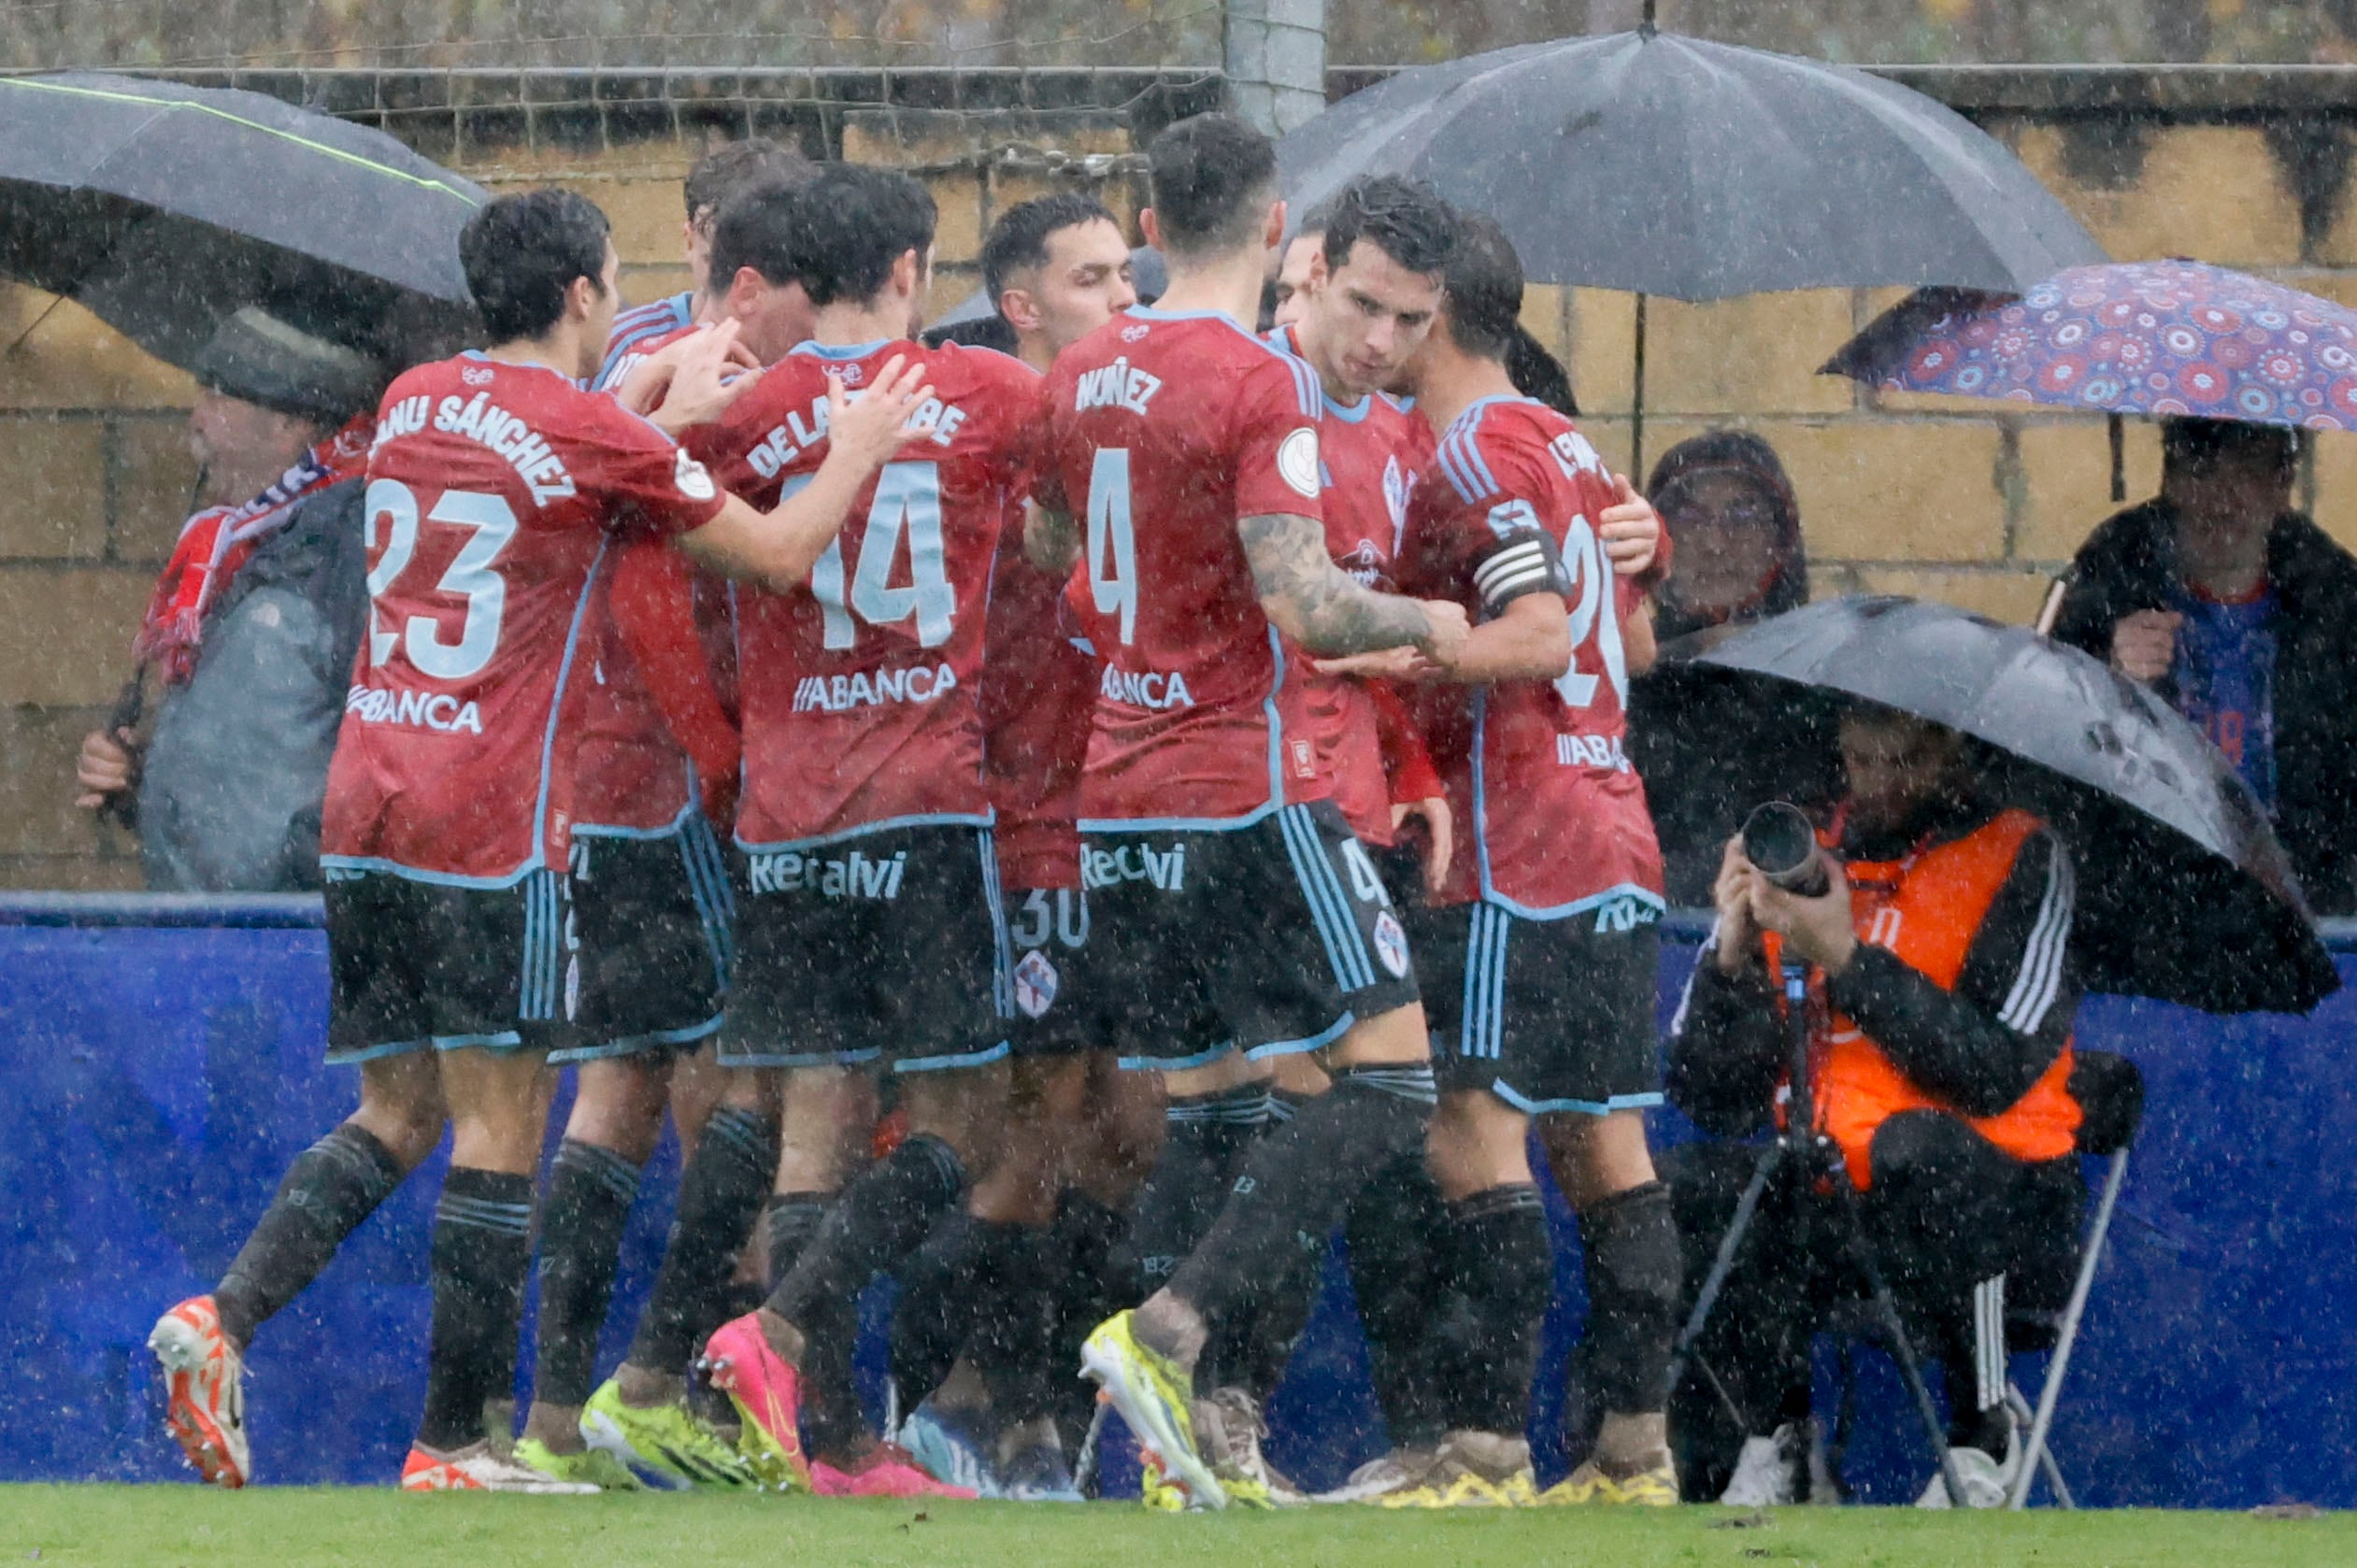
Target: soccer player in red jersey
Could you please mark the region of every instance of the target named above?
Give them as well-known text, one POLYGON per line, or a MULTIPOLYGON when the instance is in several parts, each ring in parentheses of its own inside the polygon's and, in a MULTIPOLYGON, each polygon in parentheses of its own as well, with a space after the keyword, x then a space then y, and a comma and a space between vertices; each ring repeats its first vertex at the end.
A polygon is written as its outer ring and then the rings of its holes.
MULTIPOLYGON (((1112 1051, 1082 1031, 1068 972, 1089 932, 1079 862, 1078 796, 1096 696, 1097 666, 1064 601, 1066 575, 1042 571, 1023 557, 1021 518, 1010 512, 993 571, 981 694, 985 769, 996 815, 995 844, 1013 959, 1012 1087, 1006 1138, 963 1210, 945 1219, 902 1269, 893 1333, 892 1376, 908 1414, 899 1438, 936 1479, 979 1481, 987 1494, 1034 1500, 1077 1500, 1055 1415, 1076 1390, 1069 1373, 1086 1331, 1128 1299, 1128 1270, 1114 1279, 1110 1267, 1162 1110, 1153 1084, 1120 1071, 1112 1051)), ((1025 363, 1044 373, 1062 349, 1136 303, 1128 242, 1108 210, 1093 197, 1070 192, 1019 203, 995 220, 981 249, 983 280, 1025 363)))
MULTIPOLYGON (((460 259, 494 348, 412 369, 387 389, 369 466, 370 620, 329 781, 322 834, 331 978, 330 1060, 361 1065, 361 1108, 299 1160, 219 1287, 166 1313, 150 1340, 170 1378, 169 1424, 208 1480, 243 1484, 242 1355, 255 1327, 306 1287, 347 1236, 452 1127, 455 1140, 432 1241, 434 1311, 426 1408, 401 1482, 408 1490, 592 1490, 498 1459, 485 1438, 485 1404, 511 1381, 532 1212, 532 1176, 545 1130, 545 1054, 568 1015, 564 872, 572 817, 570 742, 561 720, 591 588, 612 540, 643 530, 740 576, 792 581, 829 544, 855 492, 890 450, 919 385, 901 373, 873 406, 843 412, 834 469, 767 517, 725 492, 660 430, 607 397, 581 390, 614 315, 616 260, 603 214, 578 194, 545 190, 493 200, 462 232, 460 259)), ((681 365, 664 400, 671 414, 726 405, 719 371, 733 331, 681 365)))
MULTIPOLYGON (((724 854, 707 813, 732 801, 737 777, 736 726, 716 688, 707 644, 734 658, 725 585, 655 537, 621 541, 591 609, 579 712, 571 889, 580 971, 576 1043, 551 1053, 552 1063, 579 1062, 575 1098, 542 1205, 534 1399, 517 1457, 559 1477, 628 1486, 634 1469, 675 1487, 754 1485, 736 1450, 687 1410, 687 1372, 705 1336, 729 1315, 724 1295, 775 1171, 779 1137, 774 1085, 739 1083, 714 1061, 734 915, 724 854), (640 1169, 657 1145, 668 1105, 688 1163, 665 1259, 623 1365, 593 1392, 593 1361, 640 1169)), ((797 164, 798 180, 737 189, 703 226, 711 259, 701 321, 736 322, 739 348, 767 364, 807 337, 815 312, 778 258, 786 206, 812 169, 797 164)), ((660 375, 668 349, 706 330, 693 324, 645 340, 623 358, 660 375)))
POLYGON ((593 383, 602 388, 619 387, 636 365, 682 328, 722 321, 721 292, 711 287, 711 247, 719 213, 736 193, 764 184, 798 182, 807 178, 812 164, 797 150, 762 136, 724 144, 705 154, 691 169, 681 187, 686 212, 681 230, 684 261, 692 280, 690 290, 617 312, 593 383))
MULTIPOLYGON (((792 203, 791 266, 818 311, 812 340, 790 353, 717 424, 690 437, 725 478, 756 495, 795 492, 826 460, 834 436, 818 416, 837 386, 867 384, 889 357, 907 353, 935 387, 902 449, 863 492, 861 508, 801 585, 739 596, 744 788, 736 829, 740 887, 737 958, 721 1049, 725 1062, 788 1068, 787 1125, 808 1071, 871 1066, 894 1070, 909 1133, 892 1153, 848 1182, 760 1311, 721 1326, 707 1347, 713 1377, 743 1413, 746 1438, 774 1461, 804 1467, 821 1495, 973 1495, 939 1485, 868 1430, 850 1380, 857 1297, 873 1275, 910 1254, 990 1160, 1003 1129, 1010 973, 978 703, 990 575, 1005 517, 1019 499, 1036 374, 1011 357, 953 345, 924 350, 905 343, 928 286, 936 208, 921 184, 896 172, 834 164, 792 203)), ((781 1186, 786 1198, 822 1195, 781 1186)))
POLYGON ((1525 1147, 1533 1117, 1578 1118, 1582 1131, 1556 1175, 1579 1213, 1591 1308, 1590 1348, 1607 1414, 1593 1455, 1548 1502, 1675 1502, 1662 1415, 1679 1259, 1664 1188, 1653 1176, 1640 1111, 1660 1100, 1652 1021, 1662 868, 1641 784, 1624 757, 1626 661, 1620 629, 1634 579, 1655 555, 1659 526, 1565 417, 1515 392, 1504 364, 1520 313, 1523 278, 1510 245, 1489 219, 1467 214, 1450 269, 1442 323, 1418 360, 1418 406, 1439 435, 1436 473, 1415 506, 1398 570, 1409 592, 1456 594, 1480 624, 1419 698, 1421 720, 1465 831, 1466 846, 1431 902, 1409 912, 1430 982, 1442 1096, 1433 1131, 1431 1165, 1449 1205, 1447 1236, 1462 1306, 1438 1347, 1448 1435, 1422 1485, 1386 1501, 1428 1505, 1533 1499, 1525 1426, 1539 1330, 1553 1277, 1548 1235, 1525 1147))
POLYGON ((1142 221, 1169 262, 1172 283, 1155 309, 1135 307, 1061 354, 1041 395, 1047 443, 1026 545, 1036 562, 1083 566, 1077 586, 1104 669, 1082 789, 1082 867, 1093 916, 1082 986, 1098 1036, 1204 1061, 1231 1048, 1316 1051, 1336 1076, 1335 1088, 1255 1147, 1211 1232, 1142 1308, 1110 1319, 1089 1336, 1083 1361, 1175 1483, 1206 1506, 1228 1501, 1195 1444, 1192 1373, 1212 1327, 1233 1315, 1289 1311, 1302 1237, 1322 1239, 1369 1175, 1421 1138, 1432 1093, 1423 1019, 1404 934, 1370 862, 1334 807, 1303 714, 1304 658, 1415 645, 1444 658, 1464 634, 1461 608, 1366 591, 1332 563, 1321 518, 1320 390, 1307 367, 1260 341, 1238 319, 1255 311, 1269 252, 1283 233, 1273 147, 1238 120, 1215 113, 1171 126, 1148 150, 1153 205, 1142 221))

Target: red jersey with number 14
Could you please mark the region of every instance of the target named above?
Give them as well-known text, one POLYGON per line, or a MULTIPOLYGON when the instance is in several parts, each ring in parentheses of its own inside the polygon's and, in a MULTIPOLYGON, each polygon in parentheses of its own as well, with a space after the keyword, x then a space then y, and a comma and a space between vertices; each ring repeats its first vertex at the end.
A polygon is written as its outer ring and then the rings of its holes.
POLYGON ((507 363, 472 353, 409 370, 389 387, 380 407, 364 505, 371 625, 358 659, 327 786, 321 862, 328 871, 378 869, 464 885, 505 886, 535 868, 564 866, 569 841, 572 755, 558 720, 564 689, 576 659, 593 577, 611 536, 633 532, 666 538, 707 523, 726 501, 707 473, 653 425, 548 367, 507 363))
POLYGON ((993 561, 1005 519, 1019 503, 1037 374, 1021 362, 988 349, 896 340, 844 349, 804 344, 781 359, 715 423, 688 433, 691 449, 708 460, 728 488, 764 508, 813 474, 826 455, 827 384, 836 377, 854 389, 872 383, 894 354, 923 364, 934 396, 911 417, 913 434, 863 492, 805 590, 785 595, 740 589, 737 600, 744 775, 736 842, 756 850, 915 823, 990 821, 977 700, 993 561))
POLYGON ((1064 349, 1048 376, 1040 407, 1047 433, 1036 498, 1081 524, 1084 562, 1073 592, 1103 665, 1080 803, 1083 828, 1156 822, 1204 828, 1240 826, 1280 805, 1329 793, 1301 709, 1306 661, 1265 618, 1237 529, 1239 519, 1278 513, 1321 520, 1319 459, 1320 391, 1309 369, 1217 312, 1173 313, 1136 306, 1064 349))
POLYGON ((1534 919, 1564 918, 1622 901, 1656 912, 1663 906, 1661 858, 1643 788, 1625 752, 1627 671, 1621 634, 1621 587, 1597 536, 1595 520, 1616 501, 1611 475, 1572 421, 1532 399, 1501 397, 1477 401, 1459 415, 1439 441, 1433 482, 1417 497, 1399 568, 1403 588, 1417 596, 1457 599, 1477 620, 1484 613, 1475 569, 1516 534, 1543 529, 1561 552, 1573 651, 1572 666, 1561 679, 1510 681, 1473 688, 1429 685, 1417 689, 1419 718, 1460 821, 1469 824, 1470 849, 1453 857, 1442 903, 1484 900, 1534 919))

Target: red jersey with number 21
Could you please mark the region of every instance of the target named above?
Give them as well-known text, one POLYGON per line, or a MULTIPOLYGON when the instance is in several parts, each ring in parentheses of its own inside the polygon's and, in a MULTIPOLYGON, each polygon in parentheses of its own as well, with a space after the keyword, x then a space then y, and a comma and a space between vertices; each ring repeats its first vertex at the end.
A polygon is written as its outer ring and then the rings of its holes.
POLYGON ((1320 390, 1309 369, 1217 312, 1175 313, 1135 307, 1064 350, 1046 379, 1040 410, 1048 431, 1036 499, 1082 525, 1083 563, 1072 592, 1104 663, 1081 796, 1082 826, 1118 830, 1148 823, 1207 828, 1240 826, 1288 802, 1323 798, 1329 791, 1303 721, 1301 696, 1307 660, 1284 641, 1264 613, 1236 526, 1240 518, 1280 513, 1322 520, 1319 462, 1320 390))
POLYGON ((911 417, 912 435, 862 492, 805 591, 784 595, 741 589, 737 598, 744 780, 736 839, 748 849, 774 848, 912 823, 989 822, 978 697, 992 566, 1004 520, 1018 504, 1037 372, 1002 353, 951 344, 931 349, 899 339, 849 349, 803 344, 779 361, 714 424, 691 431, 686 439, 733 491, 764 508, 815 472, 829 449, 825 433, 828 381, 838 377, 854 389, 871 384, 894 354, 923 364, 934 396, 911 417))
POLYGON ((1477 401, 1459 415, 1439 441, 1432 480, 1418 495, 1399 568, 1404 592, 1455 599, 1478 619, 1484 613, 1474 569, 1516 532, 1540 528, 1561 552, 1573 651, 1571 669, 1557 681, 1518 680, 1479 687, 1421 686, 1416 703, 1427 743, 1472 842, 1452 859, 1443 903, 1481 899, 1536 919, 1564 918, 1606 906, 1658 912, 1663 904, 1661 859, 1642 785, 1625 751, 1627 670, 1621 634, 1621 588, 1596 535, 1595 520, 1617 499, 1610 473, 1571 421, 1532 399, 1501 397, 1477 401))
POLYGON ((536 868, 565 865, 571 820, 571 736, 559 734, 560 697, 577 655, 593 575, 612 535, 631 532, 664 538, 702 527, 726 502, 707 473, 652 424, 545 366, 511 364, 473 353, 411 369, 394 381, 381 402, 364 502, 371 622, 357 663, 327 785, 321 862, 328 871, 379 869, 464 885, 506 886, 536 868))

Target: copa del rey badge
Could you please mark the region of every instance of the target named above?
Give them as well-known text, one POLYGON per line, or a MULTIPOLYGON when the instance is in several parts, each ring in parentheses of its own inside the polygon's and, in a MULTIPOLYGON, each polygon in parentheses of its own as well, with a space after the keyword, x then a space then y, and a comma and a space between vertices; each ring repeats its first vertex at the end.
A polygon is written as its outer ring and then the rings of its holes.
POLYGON ((1055 967, 1043 952, 1036 949, 1027 954, 1015 967, 1013 974, 1015 1003, 1025 1017, 1035 1019, 1041 1018, 1052 1004, 1059 987, 1060 977, 1055 967))
POLYGON ((1386 968, 1395 977, 1404 977, 1408 968, 1408 948, 1404 931, 1400 923, 1389 910, 1378 913, 1374 928, 1374 940, 1377 953, 1386 968))

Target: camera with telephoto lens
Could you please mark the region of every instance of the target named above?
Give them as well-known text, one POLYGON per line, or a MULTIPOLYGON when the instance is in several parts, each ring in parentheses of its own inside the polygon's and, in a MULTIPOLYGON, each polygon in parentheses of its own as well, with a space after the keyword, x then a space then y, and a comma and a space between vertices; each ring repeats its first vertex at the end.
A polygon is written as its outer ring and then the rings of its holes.
POLYGON ((1799 807, 1786 801, 1771 801, 1755 807, 1744 820, 1739 836, 1744 857, 1776 887, 1801 898, 1821 897, 1830 890, 1830 880, 1812 822, 1799 807))

